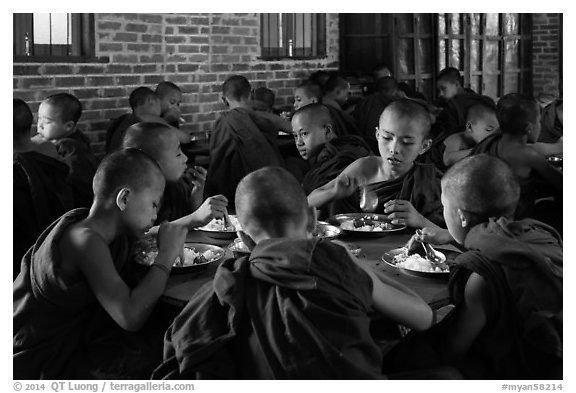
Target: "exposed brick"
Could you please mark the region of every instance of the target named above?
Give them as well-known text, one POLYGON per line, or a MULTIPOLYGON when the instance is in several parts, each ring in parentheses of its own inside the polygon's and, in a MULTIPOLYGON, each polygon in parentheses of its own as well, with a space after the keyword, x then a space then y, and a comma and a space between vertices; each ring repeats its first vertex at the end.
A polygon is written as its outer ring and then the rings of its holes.
POLYGON ((250 28, 242 27, 233 27, 231 30, 232 34, 236 35, 245 36, 250 34, 251 33, 251 29, 250 28))
POLYGON ((167 16, 166 18, 165 16, 165 21, 168 25, 169 24, 183 25, 187 23, 187 21, 186 17, 176 16, 178 17, 171 16, 167 16))
POLYGON ((148 62, 159 63, 163 61, 164 60, 164 56, 159 54, 155 54, 150 56, 148 55, 144 55, 140 56, 140 61, 143 62, 148 62))
POLYGON ((138 16, 138 20, 143 21, 141 22, 160 24, 163 20, 163 16, 161 15, 140 14, 139 14, 138 16))
POLYGON ((114 41, 131 42, 136 42, 138 39, 138 35, 134 33, 131 33, 119 32, 114 35, 114 41))
POLYGON ((73 65, 45 65, 42 70, 42 74, 47 75, 69 75, 73 74, 73 65))
POLYGON ((229 49, 229 47, 227 46, 219 46, 216 45, 212 46, 212 53, 217 54, 219 54, 228 53, 229 49))
POLYGON ((212 64, 210 68, 210 71, 213 72, 227 72, 231 69, 231 65, 229 64, 212 64))
POLYGON ((178 34, 189 35, 197 35, 199 32, 199 28, 196 26, 178 26, 177 30, 178 34))
POLYGON ((156 84, 164 80, 165 78, 161 75, 146 75, 148 76, 144 76, 144 84, 156 84))
POLYGON ((165 41, 166 43, 175 44, 183 43, 187 42, 186 37, 182 36, 167 36, 165 37, 165 41))
POLYGON ((217 81, 217 75, 213 74, 207 74, 203 75, 198 75, 198 77, 197 81, 201 83, 206 82, 213 82, 217 81))
POLYGON ((126 89, 118 87, 113 87, 115 88, 107 88, 103 89, 102 97, 107 97, 122 96, 126 94, 126 89))
POLYGON ((210 22, 209 18, 205 17, 192 17, 190 21, 190 23, 198 25, 209 25, 210 23, 210 22))
POLYGON ((115 79, 111 76, 101 77, 97 76, 99 77, 87 77, 86 80, 86 85, 91 86, 108 86, 113 85, 115 79))
POLYGON ((212 29, 211 33, 214 34, 230 34, 231 28, 226 26, 211 26, 212 29))
POLYGON ((122 25, 118 22, 107 22, 100 21, 97 25, 100 30, 113 30, 115 31, 120 29, 122 25))
POLYGON ((207 61, 208 57, 208 55, 206 54, 195 54, 188 56, 188 62, 202 63, 207 61))
POLYGON ((178 68, 178 72, 192 72, 197 71, 199 67, 198 66, 197 64, 180 64, 176 67, 178 68))
POLYGON ((80 65, 78 66, 77 67, 77 73, 80 74, 84 75, 89 74, 101 74, 105 72, 105 65, 80 65))
POLYGON ((151 48, 151 45, 149 44, 127 44, 127 50, 131 51, 144 52, 149 52, 151 48))
POLYGON ((13 65, 13 75, 19 75, 17 76, 26 75, 38 75, 40 74, 39 70, 40 66, 35 64, 31 65, 15 65, 17 64, 13 65))
POLYGON ((144 34, 141 36, 141 40, 144 42, 151 43, 161 43, 162 41, 162 36, 158 34, 154 35, 148 34, 144 34))
POLYGON ((72 90, 71 94, 75 95, 78 99, 82 100, 96 98, 98 97, 98 89, 92 88, 86 88, 84 87, 80 89, 76 89, 72 90))
POLYGON ((125 63, 137 63, 138 61, 138 56, 135 54, 127 55, 129 54, 116 54, 112 56, 114 62, 125 63))
POLYGON ((152 73, 157 71, 157 65, 155 64, 147 64, 143 65, 135 65, 133 68, 133 72, 137 74, 148 73, 152 73))
POLYGON ((99 50, 103 52, 115 52, 120 51, 123 49, 122 44, 116 43, 100 43, 99 46, 99 50))
POLYGON ((209 42, 209 37, 205 36, 189 36, 188 39, 189 42, 195 44, 208 44, 209 42))
POLYGON ((199 53, 200 51, 200 47, 197 45, 179 45, 177 46, 178 52, 185 53, 199 53))
POLYGON ((119 85, 137 85, 141 83, 141 77, 139 76, 117 76, 119 77, 115 77, 116 83, 114 84, 119 85))
POLYGON ((54 79, 55 81, 55 86, 58 87, 68 87, 81 86, 85 84, 85 80, 84 77, 70 77, 66 76, 68 77, 59 77, 54 79))
POLYGON ((205 35, 210 34, 210 27, 202 27, 200 31, 200 35, 201 34, 205 35))
POLYGON ((127 32, 132 32, 143 33, 147 31, 147 25, 143 24, 140 24, 130 23, 126 25, 125 28, 127 32))
POLYGON ((248 71, 250 68, 251 67, 247 64, 233 64, 232 69, 232 71, 248 71))
POLYGON ((128 65, 118 64, 112 64, 108 66, 108 73, 112 74, 117 73, 131 73, 132 71, 132 66, 128 65))

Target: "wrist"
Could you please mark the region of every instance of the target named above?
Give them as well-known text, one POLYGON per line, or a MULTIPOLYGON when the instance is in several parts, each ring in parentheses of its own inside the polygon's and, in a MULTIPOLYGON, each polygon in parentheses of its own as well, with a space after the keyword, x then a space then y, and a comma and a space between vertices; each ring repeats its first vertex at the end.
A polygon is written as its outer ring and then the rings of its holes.
POLYGON ((151 270, 153 268, 155 268, 165 273, 167 277, 169 276, 171 271, 171 267, 169 267, 160 263, 155 262, 150 266, 151 270))

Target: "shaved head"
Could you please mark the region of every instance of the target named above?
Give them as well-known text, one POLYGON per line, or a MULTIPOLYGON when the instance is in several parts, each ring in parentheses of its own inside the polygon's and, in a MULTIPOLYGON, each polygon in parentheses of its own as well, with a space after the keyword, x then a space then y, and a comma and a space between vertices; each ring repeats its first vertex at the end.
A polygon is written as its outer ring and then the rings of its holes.
POLYGON ((115 200, 117 193, 123 188, 128 188, 136 192, 149 188, 161 183, 163 188, 165 184, 164 176, 159 166, 155 161, 142 151, 135 149, 124 149, 112 153, 106 156, 99 165, 97 170, 93 179, 93 188, 95 199, 101 201, 110 201, 115 200))
POLYGON ((288 225, 306 225, 308 221, 307 210, 307 201, 305 193, 296 178, 283 168, 277 167, 264 167, 245 176, 238 185, 235 198, 236 213, 241 225, 253 232, 265 231, 281 238, 284 234, 288 225))
POLYGON ((146 122, 140 122, 129 127, 126 131, 122 145, 123 148, 134 148, 142 150, 151 157, 158 161, 162 153, 167 147, 169 142, 174 138, 178 139, 176 132, 171 126, 162 123, 146 122))
POLYGON ((326 106, 319 103, 314 103, 302 107, 295 112, 292 118, 300 117, 302 122, 304 122, 309 126, 318 126, 322 127, 326 124, 333 124, 329 109, 326 106))
POLYGON ((428 139, 431 127, 431 123, 430 114, 427 108, 422 104, 414 100, 406 98, 394 101, 386 107, 380 117, 380 125, 386 117, 389 121, 396 122, 399 120, 417 122, 421 125, 418 128, 422 130, 423 138, 428 139))
POLYGON ((520 189, 517 179, 509 165, 500 159, 486 154, 473 155, 458 162, 449 168, 442 179, 442 193, 460 209, 476 215, 484 219, 491 217, 511 216, 514 212, 519 199, 520 189))

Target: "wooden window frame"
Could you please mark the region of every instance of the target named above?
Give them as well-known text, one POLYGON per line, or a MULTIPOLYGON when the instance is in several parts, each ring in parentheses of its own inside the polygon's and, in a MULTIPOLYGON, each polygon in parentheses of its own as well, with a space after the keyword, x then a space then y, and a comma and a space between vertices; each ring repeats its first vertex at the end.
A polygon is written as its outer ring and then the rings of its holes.
POLYGON ((69 63, 84 62, 107 62, 109 58, 105 57, 95 57, 94 20, 94 14, 71 13, 71 35, 72 37, 68 55, 34 55, 34 47, 33 14, 29 13, 13 13, 13 62, 40 62, 44 63, 49 62, 69 63), (26 36, 27 32, 29 40, 29 50, 26 49, 26 36))

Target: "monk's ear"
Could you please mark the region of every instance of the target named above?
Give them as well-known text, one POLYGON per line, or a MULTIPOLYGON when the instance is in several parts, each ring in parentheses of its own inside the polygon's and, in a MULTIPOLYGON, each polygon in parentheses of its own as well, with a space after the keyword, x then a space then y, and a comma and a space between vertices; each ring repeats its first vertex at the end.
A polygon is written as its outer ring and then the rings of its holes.
POLYGON ((226 97, 222 96, 221 99, 223 103, 224 103, 226 107, 229 107, 230 105, 226 97))
POLYGON ((461 210, 462 209, 457 209, 457 213, 460 221, 461 223, 462 228, 465 228, 469 226, 470 224, 470 218, 467 213, 461 210))
POLYGON ((116 204, 121 211, 125 211, 128 201, 130 197, 130 189, 126 188, 122 188, 122 189, 118 191, 116 198, 116 204))
POLYGON ((422 148, 419 154, 420 155, 424 154, 427 150, 429 150, 432 145, 432 139, 428 138, 426 140, 425 138, 422 144, 422 148))
POLYGON ((65 127, 66 132, 69 132, 73 130, 76 124, 74 121, 69 121, 64 124, 64 129, 65 127))
POLYGON ((318 103, 318 99, 316 97, 312 97, 311 102, 312 103, 318 103))
POLYGON ((472 131, 472 123, 469 121, 467 121, 465 127, 466 131, 471 133, 472 131))
POLYGON ((333 138, 337 136, 336 135, 334 128, 331 124, 325 124, 324 126, 326 139, 328 140, 333 138))

